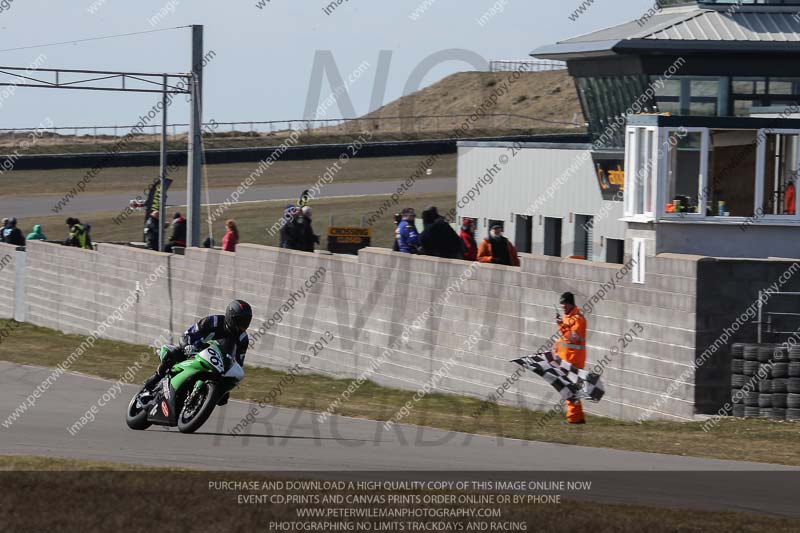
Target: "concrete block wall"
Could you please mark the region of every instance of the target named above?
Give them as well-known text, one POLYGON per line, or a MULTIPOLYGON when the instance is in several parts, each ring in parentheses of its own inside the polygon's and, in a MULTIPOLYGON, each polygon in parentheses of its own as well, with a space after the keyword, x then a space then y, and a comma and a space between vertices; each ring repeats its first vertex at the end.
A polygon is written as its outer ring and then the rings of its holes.
POLYGON ((16 279, 16 260, 17 254, 15 246, 0 243, 0 318, 5 318, 10 319, 15 317, 16 279))
MULTIPOLYGON (((183 257, 111 245, 100 245, 96 253, 38 242, 28 246, 28 321, 67 332, 89 335, 106 322, 101 336, 146 345, 164 333, 176 338, 195 320, 212 312, 221 312, 232 298, 248 299, 257 313, 250 331, 255 340, 247 359, 252 363, 283 370, 300 363, 306 370, 341 377, 359 377, 390 345, 397 347, 369 379, 384 385, 413 390, 420 388, 451 359, 458 362, 438 385, 438 390, 486 398, 519 368, 509 361, 537 350, 555 330, 554 317, 558 294, 567 290, 575 292, 581 306, 613 279, 622 266, 522 254, 522 269, 432 258, 414 257, 374 248, 362 250, 358 257, 305 253, 252 245, 240 245, 236 253, 190 248, 183 257), (308 348, 328 332, 335 338, 315 358, 308 348), (468 338, 485 333, 472 348, 464 350, 468 338), (119 309, 123 318, 108 325, 107 317, 119 309), (312 358, 305 366, 301 359, 305 354, 312 358)), ((589 313, 589 364, 602 358, 638 322, 643 326, 638 338, 611 361, 605 375, 608 393, 602 403, 586 405, 590 412, 630 420, 649 413, 654 418, 687 419, 694 413, 694 384, 692 380, 669 387, 692 363, 695 351, 696 258, 661 256, 648 259, 647 285, 632 285, 628 273, 589 313)), ((543 409, 559 401, 553 390, 538 376, 526 372, 503 397, 502 403, 543 409)))

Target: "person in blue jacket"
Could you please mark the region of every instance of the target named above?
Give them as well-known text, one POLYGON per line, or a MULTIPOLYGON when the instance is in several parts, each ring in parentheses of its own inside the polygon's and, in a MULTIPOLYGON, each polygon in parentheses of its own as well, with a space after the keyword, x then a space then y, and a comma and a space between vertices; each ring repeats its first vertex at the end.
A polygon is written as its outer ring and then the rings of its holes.
POLYGON ((398 225, 396 231, 396 238, 400 252, 414 254, 418 253, 418 248, 420 244, 420 237, 415 224, 415 212, 413 208, 407 208, 402 211, 402 220, 398 225))

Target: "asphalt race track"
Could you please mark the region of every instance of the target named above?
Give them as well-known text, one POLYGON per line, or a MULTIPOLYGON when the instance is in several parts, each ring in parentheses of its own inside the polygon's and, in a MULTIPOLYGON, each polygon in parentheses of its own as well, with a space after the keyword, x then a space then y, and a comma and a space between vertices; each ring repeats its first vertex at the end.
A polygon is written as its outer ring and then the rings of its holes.
MULTIPOLYGON (((595 500, 763 512, 776 515, 800 516, 796 498, 800 470, 781 466, 600 449, 468 435, 412 426, 384 430, 382 423, 335 416, 321 424, 315 414, 296 410, 267 407, 246 436, 233 436, 228 433, 244 417, 251 405, 235 401, 217 410, 197 435, 182 435, 175 429, 153 428, 142 432, 130 431, 123 420, 126 405, 138 387, 125 385, 117 398, 98 410, 96 418, 73 436, 67 430, 109 390, 114 382, 67 372, 35 404, 9 427, 0 426, 0 455, 36 455, 148 465, 236 471, 374 472, 387 471, 470 472, 572 472, 593 471, 600 476, 610 473, 589 498, 595 500), (646 491, 634 486, 624 477, 625 472, 656 481, 646 491), (747 482, 724 482, 720 475, 747 477, 747 482), (778 482, 768 476, 782 476, 778 482)), ((6 422, 8 417, 50 373, 50 369, 0 362, 0 422, 6 422)), ((592 431, 590 425, 575 430, 592 431)))
MULTIPOLYGON (((94 194, 86 193, 77 195, 57 214, 51 210, 62 199, 62 195, 50 195, 0 198, 0 212, 19 218, 59 214, 68 215, 123 211, 138 193, 108 194, 94 194)), ((331 183, 322 188, 317 198, 368 195, 384 195, 394 193, 402 181, 380 181, 376 182, 331 183)), ((240 199, 245 202, 286 199, 297 200, 303 188, 297 184, 289 186, 252 187, 240 199)), ((456 193, 456 177, 430 178, 419 180, 414 186, 415 193, 456 193)), ((209 192, 209 204, 219 204, 228 199, 233 190, 228 188, 211 188, 209 192)), ((169 205, 184 205, 186 201, 186 191, 179 191, 170 193, 168 200, 169 205)), ((204 193, 202 202, 206 203, 206 198, 204 193)))

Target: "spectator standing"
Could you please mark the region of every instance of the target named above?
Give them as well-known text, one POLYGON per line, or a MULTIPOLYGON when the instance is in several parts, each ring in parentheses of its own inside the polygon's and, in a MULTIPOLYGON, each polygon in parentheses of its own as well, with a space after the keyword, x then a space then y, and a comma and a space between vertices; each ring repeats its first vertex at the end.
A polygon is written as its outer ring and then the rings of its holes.
POLYGON ((90 228, 88 225, 84 226, 78 219, 70 217, 66 221, 69 233, 68 237, 64 243, 66 246, 77 247, 85 249, 92 249, 91 237, 90 236, 90 228))
POLYGON ((315 244, 320 244, 320 237, 314 233, 312 225, 312 209, 308 206, 304 206, 301 211, 300 215, 297 219, 297 229, 299 238, 300 250, 313 253, 315 249, 315 244))
POLYGON ((475 230, 475 219, 469 218, 463 218, 460 235, 464 248, 464 252, 463 256, 466 261, 477 261, 477 244, 474 236, 475 230))
POLYGON ((458 259, 463 259, 462 242, 458 235, 442 216, 438 214, 438 209, 434 206, 430 206, 423 213, 423 222, 425 229, 420 238, 421 246, 420 253, 431 256, 443 258, 458 259))
POLYGON ((413 208, 406 208, 401 213, 403 218, 397 228, 396 234, 399 251, 405 253, 416 254, 420 245, 420 236, 416 229, 415 220, 415 212, 413 208))
POLYGON ((300 249, 300 241, 297 221, 300 211, 294 205, 288 204, 284 212, 284 220, 286 221, 280 231, 280 247, 283 248, 298 250, 300 249))
POLYGON ((503 226, 496 224, 491 227, 490 236, 483 240, 478 249, 478 261, 484 263, 489 263, 512 266, 520 266, 520 262, 518 256, 517 251, 513 244, 503 235, 503 226))
POLYGON ((7 224, 3 230, 3 241, 4 243, 16 246, 25 246, 25 239, 21 231, 17 226, 17 219, 13 217, 8 220, 7 224))
POLYGON ((222 245, 222 251, 235 252, 239 239, 239 231, 237 225, 235 221, 231 219, 226 221, 226 227, 227 231, 223 238, 222 245))
POLYGON ((26 237, 26 240, 39 240, 46 241, 46 236, 42 233, 40 225, 35 225, 32 232, 26 237))
POLYGON ((186 247, 186 235, 187 231, 186 220, 178 211, 173 217, 172 226, 172 232, 165 248, 165 252, 172 253, 175 247, 186 247))
POLYGON ((145 244, 148 249, 158 251, 159 229, 159 211, 153 211, 147 219, 144 229, 144 236, 145 244))
POLYGON ((399 225, 402 220, 402 215, 399 213, 394 214, 395 234, 395 238, 393 244, 392 250, 396 252, 400 252, 398 240, 399 232, 399 225))

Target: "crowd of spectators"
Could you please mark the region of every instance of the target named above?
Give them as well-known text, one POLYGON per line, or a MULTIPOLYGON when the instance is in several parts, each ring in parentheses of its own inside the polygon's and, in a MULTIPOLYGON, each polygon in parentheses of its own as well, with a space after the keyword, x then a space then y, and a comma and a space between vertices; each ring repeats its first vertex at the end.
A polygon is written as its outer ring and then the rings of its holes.
POLYGON ((460 235, 456 233, 446 219, 439 214, 437 207, 431 205, 422 212, 423 231, 419 233, 416 223, 416 214, 414 208, 407 208, 395 216, 396 225, 394 251, 445 258, 513 266, 520 266, 516 248, 503 234, 503 225, 496 224, 491 227, 489 235, 478 244, 475 238, 476 219, 463 218, 460 235))

